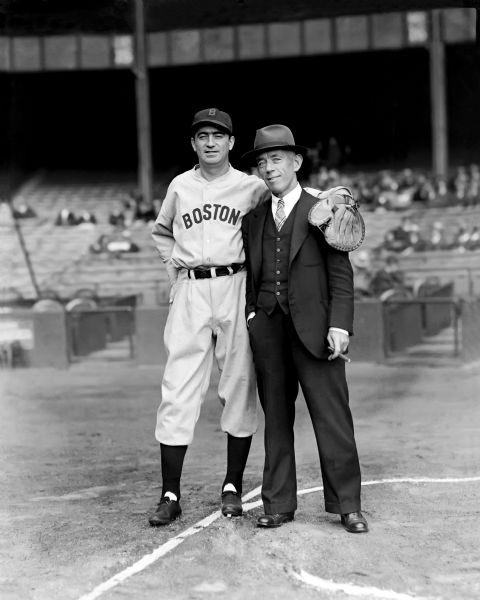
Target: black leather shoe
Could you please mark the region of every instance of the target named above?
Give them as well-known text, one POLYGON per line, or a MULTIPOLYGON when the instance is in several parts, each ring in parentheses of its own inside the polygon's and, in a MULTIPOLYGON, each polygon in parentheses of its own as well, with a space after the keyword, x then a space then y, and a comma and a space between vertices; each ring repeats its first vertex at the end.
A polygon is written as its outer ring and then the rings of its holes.
POLYGON ((360 511, 341 515, 341 522, 344 527, 348 532, 355 533, 361 533, 368 532, 368 524, 365 518, 360 511))
POLYGON ((223 516, 230 517, 237 517, 242 516, 243 512, 241 497, 237 492, 230 491, 222 492, 222 498, 221 511, 223 516))
POLYGON ((289 522, 294 520, 294 512, 270 514, 266 514, 259 517, 258 518, 256 523, 258 527, 262 527, 271 528, 279 527, 285 523, 289 522))
POLYGON ((149 518, 149 522, 151 526, 157 526, 168 525, 180 516, 182 512, 179 502, 172 500, 165 495, 159 502, 155 511, 149 518))

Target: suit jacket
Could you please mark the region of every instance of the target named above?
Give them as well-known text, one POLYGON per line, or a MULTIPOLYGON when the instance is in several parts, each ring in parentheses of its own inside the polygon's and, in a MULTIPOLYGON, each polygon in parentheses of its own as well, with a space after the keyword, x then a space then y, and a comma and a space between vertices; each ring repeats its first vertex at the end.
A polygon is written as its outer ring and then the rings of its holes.
MULTIPOLYGON (((353 273, 348 254, 334 249, 326 243, 323 234, 315 227, 308 223, 308 215, 310 208, 319 200, 303 190, 295 213, 291 242, 289 261, 289 279, 288 300, 291 317, 297 333, 305 347, 316 357, 325 358, 329 354, 327 341, 328 327, 336 327, 344 329, 353 335, 353 310, 354 306, 353 273)), ((247 269, 246 300, 246 316, 256 310, 257 298, 261 282, 262 249, 263 235, 266 218, 271 210, 271 199, 261 205, 244 217, 242 227, 247 269)))

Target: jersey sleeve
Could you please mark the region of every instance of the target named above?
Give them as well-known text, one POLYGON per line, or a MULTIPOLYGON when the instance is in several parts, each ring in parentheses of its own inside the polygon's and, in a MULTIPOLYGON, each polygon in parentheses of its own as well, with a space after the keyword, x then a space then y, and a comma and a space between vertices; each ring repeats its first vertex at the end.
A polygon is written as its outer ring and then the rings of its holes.
POLYGON ((263 180, 255 176, 251 177, 255 177, 256 181, 254 183, 254 190, 251 197, 252 201, 250 210, 252 210, 266 201, 271 197, 271 193, 267 187, 263 180))
POLYGON ((152 236, 156 247, 163 261, 167 263, 171 258, 175 242, 173 231, 173 222, 176 210, 176 203, 175 180, 170 183, 158 215, 152 229, 152 236))

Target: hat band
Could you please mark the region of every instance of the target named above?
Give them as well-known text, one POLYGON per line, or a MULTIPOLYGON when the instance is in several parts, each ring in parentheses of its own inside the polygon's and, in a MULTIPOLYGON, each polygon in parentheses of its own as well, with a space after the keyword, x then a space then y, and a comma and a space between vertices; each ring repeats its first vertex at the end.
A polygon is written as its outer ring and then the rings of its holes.
POLYGON ((271 142, 266 142, 258 145, 254 147, 254 151, 256 151, 268 148, 287 147, 295 148, 296 146, 290 142, 288 141, 275 141, 271 142))

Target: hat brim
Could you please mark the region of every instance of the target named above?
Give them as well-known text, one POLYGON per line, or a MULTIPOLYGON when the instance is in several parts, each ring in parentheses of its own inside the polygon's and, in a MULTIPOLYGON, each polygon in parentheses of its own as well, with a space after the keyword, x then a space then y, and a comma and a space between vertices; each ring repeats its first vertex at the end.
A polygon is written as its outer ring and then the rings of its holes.
POLYGON ((222 131, 226 132, 230 135, 232 135, 232 130, 230 129, 224 124, 218 121, 212 120, 211 119, 207 120, 199 121, 192 125, 191 128, 192 134, 195 134, 197 130, 201 127, 205 125, 210 125, 216 127, 222 131))
POLYGON ((276 144, 274 145, 266 145, 262 147, 258 147, 253 150, 247 152, 242 155, 241 160, 245 162, 253 162, 256 156, 263 153, 268 152, 279 149, 292 151, 296 154, 299 154, 305 157, 307 153, 307 148, 303 146, 295 145, 276 144))

